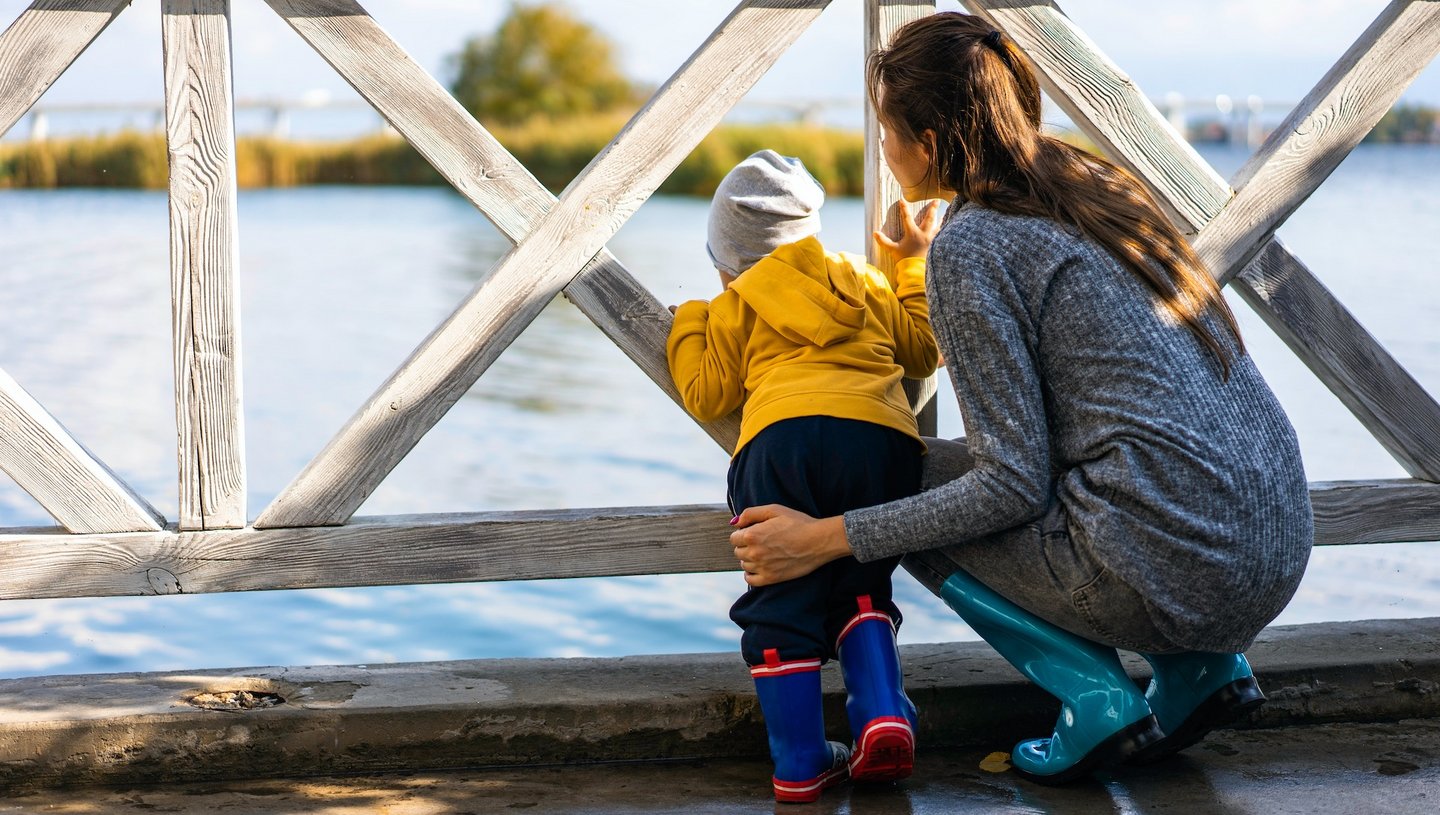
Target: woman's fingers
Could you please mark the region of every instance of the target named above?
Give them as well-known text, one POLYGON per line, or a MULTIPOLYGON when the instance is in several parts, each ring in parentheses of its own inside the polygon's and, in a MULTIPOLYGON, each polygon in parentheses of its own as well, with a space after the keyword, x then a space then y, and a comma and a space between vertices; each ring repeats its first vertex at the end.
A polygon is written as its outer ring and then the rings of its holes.
MULTIPOLYGON (((740 530, 769 519, 775 517, 778 511, 786 510, 783 506, 771 504, 747 508, 732 520, 731 525, 740 530)), ((736 538, 739 532, 730 534, 733 542, 736 538)))
POLYGON ((770 585, 807 574, 819 565, 803 548, 796 549, 795 531, 814 519, 804 513, 779 505, 766 505, 746 509, 735 521, 736 530, 730 536, 733 552, 744 573, 747 584, 754 586, 770 585))
POLYGON ((934 226, 938 218, 940 205, 940 201, 936 200, 928 202, 921 215, 921 223, 923 228, 927 230, 934 226))

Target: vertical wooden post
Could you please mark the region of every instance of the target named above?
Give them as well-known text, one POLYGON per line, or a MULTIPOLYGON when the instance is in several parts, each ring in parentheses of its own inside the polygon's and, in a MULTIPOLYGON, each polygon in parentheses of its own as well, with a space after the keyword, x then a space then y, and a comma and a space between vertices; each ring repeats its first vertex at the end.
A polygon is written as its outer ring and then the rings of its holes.
POLYGON ((179 477, 179 529, 188 530, 244 527, 246 519, 239 322, 238 252, 236 238, 236 180, 229 0, 164 0, 162 18, 170 179, 170 231, 179 477))
MULTIPOLYGON (((886 166, 879 148, 880 127, 868 91, 865 95, 865 135, 864 154, 865 186, 865 240, 867 259, 873 264, 889 272, 891 264, 889 257, 879 254, 871 235, 874 231, 882 229, 891 206, 901 198, 901 190, 886 166)), ((894 31, 906 23, 935 12, 935 0, 866 0, 864 32, 866 55, 880 48, 887 46, 894 31)), ((923 380, 905 379, 904 384, 922 433, 933 437, 937 432, 935 396, 937 382, 934 376, 923 380)))

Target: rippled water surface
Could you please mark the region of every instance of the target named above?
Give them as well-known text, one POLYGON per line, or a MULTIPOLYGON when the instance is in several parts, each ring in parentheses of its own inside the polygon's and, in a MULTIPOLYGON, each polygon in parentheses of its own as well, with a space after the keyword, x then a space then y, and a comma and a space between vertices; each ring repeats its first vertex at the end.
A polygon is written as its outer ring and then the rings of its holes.
MULTIPOLYGON (((506 656, 551 656, 735 650, 738 634, 724 614, 743 583, 731 574, 159 597, 0 602, 0 676, 273 664, 359 663, 506 656)), ((459 303, 509 245, 468 203, 448 190, 349 187, 243 192, 240 198, 245 410, 251 517, 258 513, 440 320, 459 303)), ((726 456, 575 309, 562 300, 552 304, 364 504, 359 514, 723 502, 726 456)), ((166 200, 162 192, 0 190, 0 365, 158 509, 173 517, 176 508, 166 200)), ((1433 238, 1440 214, 1440 148, 1366 148, 1358 149, 1281 231, 1282 238, 1432 393, 1440 394, 1440 302, 1433 238)), ((1440 615, 1440 551, 1433 543, 1318 549, 1300 593, 1279 622, 1440 615)), ((1247 341, 1298 428, 1311 480, 1402 477, 1406 474, 1242 304, 1247 341)), ((716 284, 703 250, 706 201, 658 197, 645 205, 609 246, 665 303, 713 295, 716 284)), ((974 638, 941 604, 903 574, 896 578, 906 618, 902 641, 974 638)), ((841 198, 826 204, 824 240, 832 247, 861 251, 862 204, 841 198)), ((33 501, 0 474, 0 528, 53 523, 33 501)), ((947 384, 941 386, 941 433, 963 433, 947 384)), ((1214 149, 1204 155, 1225 175, 1237 168, 1244 154, 1214 149)))

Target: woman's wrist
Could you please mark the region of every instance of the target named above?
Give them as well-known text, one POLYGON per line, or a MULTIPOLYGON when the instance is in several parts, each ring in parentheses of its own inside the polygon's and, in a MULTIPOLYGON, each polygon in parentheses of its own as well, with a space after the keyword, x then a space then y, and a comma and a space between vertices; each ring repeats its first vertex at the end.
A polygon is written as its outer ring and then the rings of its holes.
POLYGON ((843 514, 820 519, 817 524, 822 535, 820 549, 826 556, 826 563, 852 554, 845 529, 844 518, 843 514))

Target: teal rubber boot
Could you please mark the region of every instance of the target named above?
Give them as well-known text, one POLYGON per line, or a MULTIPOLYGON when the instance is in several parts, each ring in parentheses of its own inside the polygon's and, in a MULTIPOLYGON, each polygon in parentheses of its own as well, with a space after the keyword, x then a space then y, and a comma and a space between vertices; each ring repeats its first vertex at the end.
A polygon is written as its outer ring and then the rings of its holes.
POLYGON ((1123 670, 1115 649, 1078 637, 1018 607, 961 570, 944 580, 939 596, 1008 662, 1063 703, 1052 737, 1024 741, 1013 747, 1011 765, 1021 777, 1043 784, 1062 784, 1119 763, 1163 737, 1162 731, 1143 694, 1123 670))
POLYGON ((1201 652, 1188 652, 1176 654, 1140 654, 1152 666, 1153 676, 1145 694, 1165 737, 1131 757, 1131 764, 1148 764, 1170 756, 1196 743, 1212 730, 1229 724, 1264 703, 1265 698, 1244 655, 1201 652))

